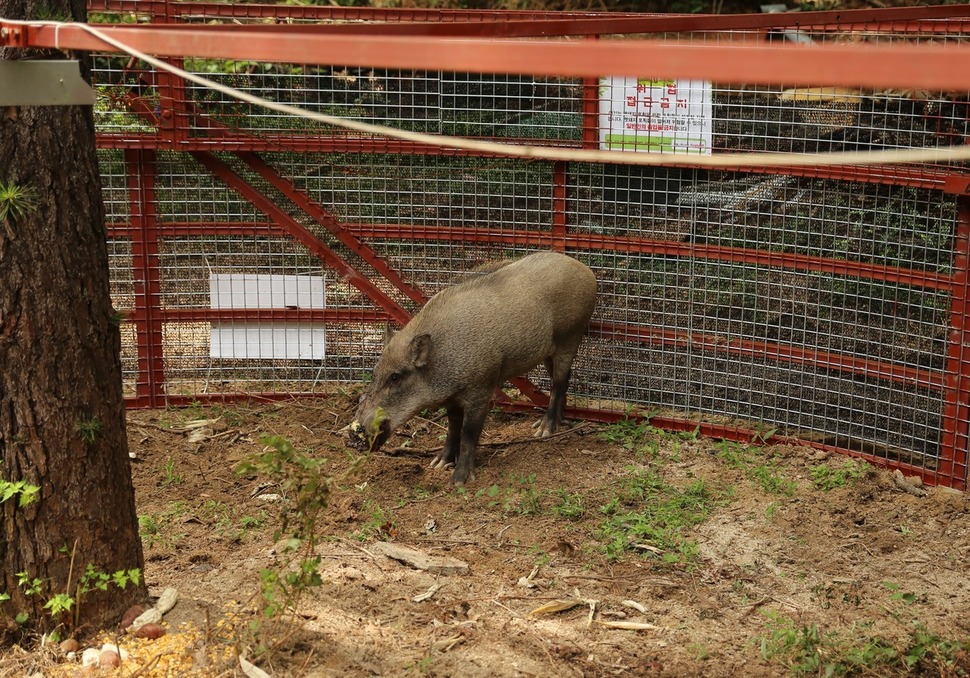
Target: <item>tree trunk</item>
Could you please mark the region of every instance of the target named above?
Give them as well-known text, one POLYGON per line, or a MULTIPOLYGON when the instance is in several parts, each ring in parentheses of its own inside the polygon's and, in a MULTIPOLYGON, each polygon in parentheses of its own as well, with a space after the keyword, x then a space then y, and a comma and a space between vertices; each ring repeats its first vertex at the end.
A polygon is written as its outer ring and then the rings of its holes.
MULTIPOLYGON (((21 507, 18 494, 0 503, 0 592, 12 598, 0 604, 0 642, 16 614, 27 612, 27 624, 37 629, 72 622, 76 612, 53 615, 43 607, 56 594, 75 597, 80 625, 99 628, 113 624, 133 601, 145 599, 144 582, 123 589, 111 582, 105 591, 77 591, 88 566, 110 575, 143 567, 127 444, 121 380, 119 319, 111 308, 104 215, 91 107, 0 107, 0 452, 0 500, 4 484, 23 480, 40 489, 34 502, 21 507), (19 580, 18 572, 40 582, 39 591, 31 594, 19 580), (8 189, 5 218, 3 188, 25 192, 12 200, 8 189)), ((0 15, 8 19, 47 17, 86 21, 85 0, 0 0, 0 15)), ((61 54, 0 50, 0 59, 61 58, 61 54)))

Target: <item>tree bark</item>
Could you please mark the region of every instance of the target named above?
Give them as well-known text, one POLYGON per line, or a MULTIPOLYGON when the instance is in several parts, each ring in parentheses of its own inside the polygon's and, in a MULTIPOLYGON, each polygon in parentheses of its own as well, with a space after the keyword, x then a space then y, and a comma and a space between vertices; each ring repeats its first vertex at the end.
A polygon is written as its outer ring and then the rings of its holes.
MULTIPOLYGON (((0 606, 0 642, 15 613, 28 612, 28 625, 39 629, 72 622, 67 614, 54 618, 42 608, 53 595, 65 593, 77 599, 80 625, 101 628, 115 622, 133 601, 145 599, 144 583, 77 595, 77 587, 88 565, 107 574, 144 567, 130 471, 121 380, 119 325, 110 300, 105 224, 91 107, 0 107, 0 185, 24 189, 33 200, 23 215, 9 214, 0 225, 0 482, 25 481, 40 488, 36 502, 21 508, 16 496, 0 504, 0 592, 12 597, 0 606), (30 595, 17 581, 19 572, 41 581, 41 592, 30 595)), ((0 15, 8 19, 48 17, 85 22, 84 0, 0 0, 0 15)), ((0 59, 61 58, 59 53, 42 54, 0 49, 0 59)))

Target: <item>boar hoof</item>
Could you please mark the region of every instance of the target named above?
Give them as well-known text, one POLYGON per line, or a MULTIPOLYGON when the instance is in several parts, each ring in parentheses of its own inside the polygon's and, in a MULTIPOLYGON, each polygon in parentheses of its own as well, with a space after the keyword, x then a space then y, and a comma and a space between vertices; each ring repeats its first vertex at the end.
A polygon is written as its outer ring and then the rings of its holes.
POLYGON ((467 477, 460 479, 457 472, 453 475, 451 481, 452 485, 456 487, 460 487, 464 486, 466 482, 471 483, 475 481, 476 479, 475 473, 473 471, 468 473, 467 477))
POLYGON ((448 461, 442 456, 436 456, 430 465, 432 469, 445 469, 454 466, 454 463, 448 461))
POLYGON ((555 432, 555 427, 551 425, 544 420, 541 420, 534 425, 535 430, 534 437, 539 438, 543 438, 548 437, 555 432))

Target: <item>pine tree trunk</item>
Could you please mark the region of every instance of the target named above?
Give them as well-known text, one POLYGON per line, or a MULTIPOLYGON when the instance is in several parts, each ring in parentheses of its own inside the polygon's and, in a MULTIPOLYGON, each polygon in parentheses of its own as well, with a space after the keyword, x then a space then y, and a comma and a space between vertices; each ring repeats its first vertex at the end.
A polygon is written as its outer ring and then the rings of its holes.
MULTIPOLYGON (((22 216, 12 213, 0 221, 0 481, 25 481, 40 488, 36 501, 21 508, 18 495, 0 504, 0 592, 12 597, 0 605, 0 642, 15 613, 28 612, 28 625, 42 628, 69 621, 69 614, 53 619, 42 607, 54 594, 76 595, 79 582, 88 565, 109 574, 143 567, 127 444, 121 378, 119 325, 110 302, 105 224, 91 107, 0 107, 0 185, 25 189, 33 199, 22 216), (17 580, 19 572, 41 581, 41 592, 28 595, 17 580)), ((145 598, 144 583, 123 589, 111 584, 106 592, 94 591, 79 598, 80 625, 100 628, 115 623, 131 602, 145 598)), ((0 15, 8 19, 46 17, 85 21, 84 0, 0 0, 0 15)), ((61 58, 61 54, 0 50, 0 59, 61 58)))

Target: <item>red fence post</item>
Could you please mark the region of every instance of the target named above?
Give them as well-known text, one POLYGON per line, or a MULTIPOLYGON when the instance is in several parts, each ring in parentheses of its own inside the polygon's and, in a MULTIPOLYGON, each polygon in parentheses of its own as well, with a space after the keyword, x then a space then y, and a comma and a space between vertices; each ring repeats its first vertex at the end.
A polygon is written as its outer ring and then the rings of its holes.
POLYGON ((125 150, 129 194, 134 301, 135 307, 130 318, 135 324, 138 371, 136 382, 136 404, 149 407, 161 406, 164 393, 163 327, 161 302, 159 256, 159 237, 155 193, 156 159, 155 150, 125 150))
POLYGON ((970 196, 965 193, 957 196, 957 209, 956 232, 954 236, 954 270, 951 309, 951 330, 946 371, 946 388, 940 460, 937 470, 941 483, 963 490, 967 488, 968 462, 968 446, 970 442, 970 354, 968 344, 970 336, 970 270, 970 196))

